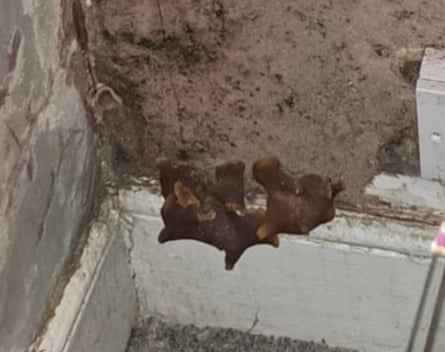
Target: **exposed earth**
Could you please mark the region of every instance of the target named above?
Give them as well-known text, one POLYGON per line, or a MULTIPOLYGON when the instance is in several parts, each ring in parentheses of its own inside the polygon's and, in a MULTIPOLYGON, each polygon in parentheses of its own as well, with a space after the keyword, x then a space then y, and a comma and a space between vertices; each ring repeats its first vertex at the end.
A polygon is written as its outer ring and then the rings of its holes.
MULTIPOLYGON (((191 0, 182 1, 130 0, 94 1, 88 17, 91 51, 95 59, 95 69, 98 79, 112 87, 123 99, 123 106, 106 114, 100 133, 105 146, 109 146, 113 166, 119 175, 153 176, 155 156, 162 155, 179 160, 192 160, 202 166, 210 166, 227 159, 241 159, 249 166, 258 158, 271 155, 279 157, 288 169, 296 174, 312 172, 335 179, 343 178, 347 188, 339 198, 347 206, 361 207, 363 187, 380 171, 408 174, 419 173, 414 87, 419 67, 419 61, 409 62, 396 56, 401 49, 443 45, 445 7, 438 1, 396 0, 281 1, 191 0), (395 61, 402 63, 395 70, 390 68, 395 61)), ((248 189, 253 192, 259 188, 250 181, 248 189)))

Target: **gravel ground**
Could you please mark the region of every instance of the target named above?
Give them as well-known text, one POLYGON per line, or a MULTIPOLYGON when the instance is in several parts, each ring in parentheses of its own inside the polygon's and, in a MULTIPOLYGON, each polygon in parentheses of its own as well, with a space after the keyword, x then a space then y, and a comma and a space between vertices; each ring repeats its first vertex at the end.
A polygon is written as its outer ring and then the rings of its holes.
POLYGON ((237 352, 249 351, 262 352, 344 352, 353 352, 353 350, 348 349, 328 347, 327 345, 289 339, 290 338, 256 335, 232 329, 214 328, 198 328, 194 326, 176 326, 168 325, 156 319, 150 318, 142 323, 140 327, 134 330, 128 345, 127 352, 166 352, 179 351, 188 352, 192 351, 237 352))

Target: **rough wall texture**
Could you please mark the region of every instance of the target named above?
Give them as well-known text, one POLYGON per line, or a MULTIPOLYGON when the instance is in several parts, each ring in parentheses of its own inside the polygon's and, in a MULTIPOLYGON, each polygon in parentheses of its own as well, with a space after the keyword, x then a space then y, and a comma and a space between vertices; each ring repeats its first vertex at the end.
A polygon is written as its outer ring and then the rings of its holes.
MULTIPOLYGON (((404 47, 442 46, 444 9, 438 1, 426 0, 420 10, 418 1, 351 0, 291 0, 279 1, 257 0, 194 0, 172 1, 150 0, 108 1, 93 1, 94 19, 91 34, 91 51, 95 54, 98 79, 114 88, 123 97, 124 105, 117 115, 114 110, 104 132, 112 152, 114 165, 121 174, 152 175, 153 158, 160 154, 182 160, 191 160, 205 167, 230 158, 242 159, 250 165, 256 158, 266 155, 277 155, 289 169, 298 173, 315 172, 334 178, 343 177, 348 188, 338 197, 349 206, 363 205, 362 189, 373 176, 383 170, 396 173, 414 174, 418 172, 417 136, 414 89, 390 71, 392 59, 404 47)), ((412 69, 405 72, 415 82, 418 63, 413 62, 412 69)), ((248 191, 255 191, 251 182, 248 191)))
POLYGON ((42 325, 48 298, 76 243, 92 204, 91 195, 98 172, 92 134, 89 129, 83 101, 64 67, 70 58, 70 53, 76 52, 76 43, 63 36, 61 29, 62 9, 60 0, 46 0, 28 1, 2 0, 0 15, 0 162, 0 254, 0 351, 20 351, 26 348, 35 337, 42 325), (61 47, 67 48, 61 56, 61 47))

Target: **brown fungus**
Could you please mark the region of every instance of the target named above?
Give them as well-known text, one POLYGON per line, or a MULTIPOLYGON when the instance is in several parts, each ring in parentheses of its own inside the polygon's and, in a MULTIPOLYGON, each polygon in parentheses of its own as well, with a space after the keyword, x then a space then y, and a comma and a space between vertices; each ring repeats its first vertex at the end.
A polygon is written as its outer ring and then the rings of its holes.
POLYGON ((195 207, 199 214, 199 218, 205 218, 213 216, 211 206, 209 205, 210 191, 211 185, 208 179, 201 170, 191 165, 183 165, 173 166, 168 158, 157 158, 155 162, 160 174, 161 193, 165 200, 168 198, 170 194, 174 194, 178 197, 180 202, 196 202, 195 207), (190 198, 193 193, 195 200, 190 198))
POLYGON ((216 184, 211 184, 208 178, 204 177, 198 169, 184 165, 173 166, 168 159, 157 159, 156 163, 160 171, 161 179, 161 191, 165 199, 161 212, 164 226, 157 239, 161 243, 175 240, 186 239, 199 241, 213 246, 225 252, 225 268, 230 271, 248 247, 259 244, 268 244, 275 247, 279 246, 279 236, 271 236, 262 240, 257 238, 256 234, 259 224, 263 222, 265 214, 264 209, 245 209, 244 200, 244 165, 240 162, 234 162, 224 163, 216 168, 216 184), (203 198, 207 207, 203 210, 203 198), (235 211, 240 209, 241 213, 235 211))
POLYGON ((245 210, 245 203, 244 199, 245 195, 244 182, 244 176, 245 166, 243 162, 239 161, 229 161, 215 167, 215 179, 216 181, 213 190, 215 197, 223 203, 227 211, 243 213, 245 210))
POLYGON ((281 164, 278 158, 273 157, 269 158, 265 158, 257 160, 254 164, 252 168, 253 178, 265 188, 267 192, 271 192, 277 190, 284 191, 295 192, 299 190, 298 186, 295 184, 295 180, 291 177, 281 170, 281 164))
MULTIPOLYGON (((160 243, 176 240, 187 239, 199 241, 213 246, 225 252, 225 269, 231 270, 244 252, 248 247, 259 244, 269 244, 275 247, 279 247, 279 241, 278 236, 271 236, 263 240, 258 239, 256 235, 256 231, 259 225, 264 219, 264 210, 260 209, 247 209, 246 213, 241 216, 237 214, 225 211, 224 205, 213 199, 212 203, 215 214, 214 218, 200 219, 198 210, 199 206, 194 195, 188 194, 188 200, 184 202, 178 198, 175 194, 170 194, 167 198, 162 208, 161 213, 165 226, 159 235, 158 239, 160 243)), ((177 180, 177 185, 181 182, 177 180)), ((185 192, 189 193, 190 189, 185 192)))
POLYGON ((334 198, 344 188, 342 182, 333 183, 313 174, 298 178, 291 177, 282 170, 280 161, 276 158, 266 158, 258 160, 252 167, 254 179, 267 190, 267 210, 246 208, 244 200, 244 178, 245 164, 239 161, 226 162, 216 167, 214 183, 203 171, 189 164, 173 166, 167 158, 157 158, 156 164, 160 172, 161 192, 165 200, 161 210, 164 227, 158 237, 160 243, 176 240, 187 239, 203 242, 225 252, 225 268, 230 271, 248 247, 259 244, 267 244, 275 247, 279 246, 279 233, 306 234, 319 225, 332 220, 335 214, 334 198))
POLYGON ((292 178, 281 170, 281 165, 278 159, 274 158, 266 158, 258 160, 253 166, 253 177, 267 190, 267 207, 265 218, 257 230, 257 235, 259 239, 264 239, 279 233, 298 234, 309 234, 309 232, 321 224, 331 221, 335 217, 334 198, 344 187, 342 182, 332 183, 328 180, 324 179, 320 176, 312 174, 304 176, 300 178, 292 178))

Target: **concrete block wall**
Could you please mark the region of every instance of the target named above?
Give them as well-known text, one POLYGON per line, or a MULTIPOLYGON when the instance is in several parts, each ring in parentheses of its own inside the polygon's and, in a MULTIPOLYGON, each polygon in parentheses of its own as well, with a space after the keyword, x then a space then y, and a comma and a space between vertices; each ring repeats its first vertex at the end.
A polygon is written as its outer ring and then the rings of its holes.
MULTIPOLYGON (((60 58, 61 43, 62 7, 60 0, 0 0, 0 220, 0 352, 24 351, 44 327, 44 319, 50 305, 48 300, 78 241, 92 208, 94 188, 97 183, 98 167, 92 134, 89 127, 83 102, 79 92, 70 80, 60 58)), ((64 42, 65 47, 76 48, 76 42, 64 42)))

